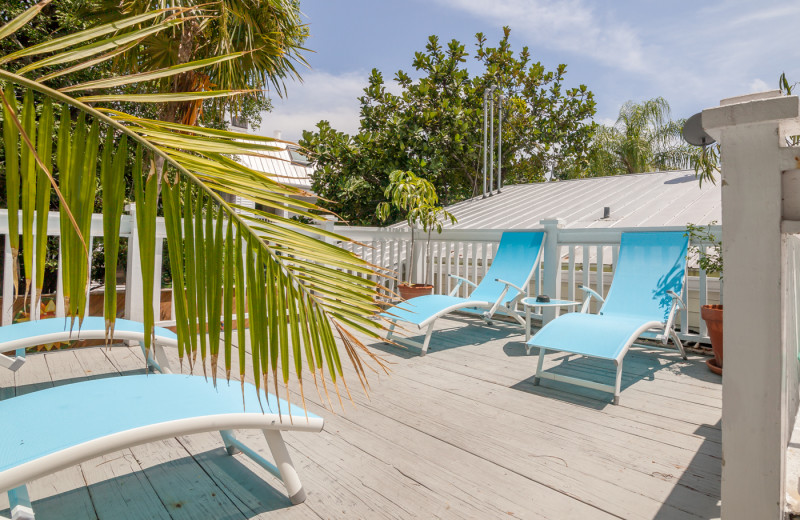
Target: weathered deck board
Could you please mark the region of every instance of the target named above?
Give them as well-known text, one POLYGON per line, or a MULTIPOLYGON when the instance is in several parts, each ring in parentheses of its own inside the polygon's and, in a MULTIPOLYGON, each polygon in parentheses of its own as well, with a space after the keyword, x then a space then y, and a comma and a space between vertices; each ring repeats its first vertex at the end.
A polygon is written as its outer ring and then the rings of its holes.
MULTIPOLYGON (((412 351, 373 341, 370 348, 391 364, 392 375, 370 375, 370 398, 365 397, 351 368, 344 367, 354 399, 343 414, 332 392, 336 415, 325 409, 307 373, 305 395, 309 411, 325 416, 326 428, 321 434, 286 433, 288 447, 309 496, 303 505, 291 506, 279 481, 244 456, 227 457, 217 434, 203 434, 157 442, 101 457, 30 484, 38 518, 274 518, 506 518, 715 518, 719 516, 720 433, 721 385, 696 355, 685 362, 671 352, 632 351, 625 359, 621 405, 611 406, 608 394, 547 381, 539 387, 532 384, 537 356, 526 356, 520 328, 505 323, 480 327, 475 319, 439 320, 429 355, 421 359, 412 351)), ((143 372, 142 352, 134 346, 33 355, 13 379, 0 373, 0 398, 83 379, 143 372)), ((592 360, 555 353, 546 356, 545 369, 611 382, 613 368, 592 360)), ((270 458, 261 432, 238 432, 253 448, 270 458)), ((289 385, 291 402, 300 402, 299 385, 289 385)))

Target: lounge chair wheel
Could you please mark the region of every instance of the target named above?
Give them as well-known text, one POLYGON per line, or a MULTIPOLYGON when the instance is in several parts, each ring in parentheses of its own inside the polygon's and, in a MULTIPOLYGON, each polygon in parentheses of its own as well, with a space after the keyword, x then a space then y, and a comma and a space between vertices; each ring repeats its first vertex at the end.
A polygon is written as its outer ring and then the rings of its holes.
POLYGON ((239 451, 236 447, 231 445, 232 446, 226 446, 225 448, 228 455, 232 456, 238 453, 239 453, 239 451))
POLYGON ((540 377, 536 376, 535 376, 533 380, 534 387, 540 385, 540 381, 541 381, 540 377))
POLYGON ((620 404, 619 403, 619 396, 614 396, 613 400, 613 404, 616 405, 620 404))

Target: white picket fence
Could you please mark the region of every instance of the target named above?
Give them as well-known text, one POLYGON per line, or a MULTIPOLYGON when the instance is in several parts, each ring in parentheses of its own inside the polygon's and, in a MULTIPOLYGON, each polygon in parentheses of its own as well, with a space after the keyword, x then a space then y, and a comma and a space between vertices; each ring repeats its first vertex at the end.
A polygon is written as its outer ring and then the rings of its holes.
MULTIPOLYGON (((616 267, 622 233, 649 231, 685 231, 684 227, 632 228, 562 228, 554 221, 543 221, 540 230, 547 232, 546 247, 554 248, 561 265, 549 265, 543 261, 535 273, 528 289, 531 296, 543 294, 574 300, 584 298, 580 286, 585 285, 604 295, 608 292, 616 267)), ((430 254, 427 253, 427 234, 415 229, 416 274, 413 281, 419 283, 426 280, 433 285, 435 294, 449 294, 456 282, 449 275, 461 276, 477 284, 485 276, 504 229, 467 230, 457 229, 431 235, 430 254)), ((391 300, 399 282, 407 280, 406 274, 411 258, 411 230, 399 229, 337 226, 334 231, 353 240, 353 243, 342 243, 343 247, 355 252, 371 263, 383 269, 371 278, 386 289, 382 291, 387 302, 391 300)), ((722 284, 717 276, 709 276, 697 266, 696 259, 690 259, 688 282, 683 295, 688 304, 680 318, 680 337, 687 341, 709 342, 705 324, 699 317, 699 306, 721 302, 722 284)), ((713 226, 710 231, 721 237, 721 226, 713 226)), ((460 296, 466 296, 469 289, 464 283, 460 290, 460 296)), ((694 243, 703 248, 711 244, 694 243)), ((548 317, 534 316, 540 319, 548 317)))

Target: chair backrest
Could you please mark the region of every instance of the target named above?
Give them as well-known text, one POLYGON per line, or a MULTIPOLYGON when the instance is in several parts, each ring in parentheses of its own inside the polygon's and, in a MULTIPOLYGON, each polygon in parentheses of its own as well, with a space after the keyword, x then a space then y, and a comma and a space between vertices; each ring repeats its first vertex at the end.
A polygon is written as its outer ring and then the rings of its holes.
MULTIPOLYGON (((544 239, 544 232, 504 232, 498 247, 493 257, 492 263, 486 275, 470 295, 470 299, 484 301, 494 302, 499 299, 506 284, 494 281, 498 278, 512 283, 523 289, 526 289, 540 258, 544 239)), ((518 294, 516 290, 510 289, 505 300, 509 301, 518 294)))
POLYGON ((668 318, 673 298, 667 293, 671 290, 681 296, 686 274, 686 259, 688 244, 688 239, 683 232, 634 232, 622 234, 618 261, 611 287, 599 314, 636 316, 649 320, 665 322, 668 318))

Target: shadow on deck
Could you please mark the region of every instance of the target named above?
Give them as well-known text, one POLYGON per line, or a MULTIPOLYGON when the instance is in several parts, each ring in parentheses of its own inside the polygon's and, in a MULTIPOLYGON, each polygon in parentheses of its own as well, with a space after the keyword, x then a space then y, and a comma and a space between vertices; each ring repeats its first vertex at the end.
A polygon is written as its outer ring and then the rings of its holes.
MULTIPOLYGON (((57 518, 273 518, 504 518, 593 519, 616 518, 649 519, 715 518, 719 517, 721 379, 708 372, 700 355, 684 361, 675 353, 637 349, 625 358, 621 405, 611 405, 609 394, 550 381, 533 386, 536 356, 525 356, 522 328, 502 321, 487 327, 478 320, 459 317, 439 320, 428 355, 420 358, 416 351, 365 338, 369 347, 390 363, 391 375, 371 374, 368 398, 352 382, 353 404, 331 414, 315 391, 306 389, 308 410, 326 418, 325 430, 321 434, 293 433, 285 437, 309 498, 303 505, 290 506, 279 481, 242 456, 227 457, 217 434, 202 434, 156 442, 100 457, 30 484, 38 519, 57 518)), ((119 347, 110 349, 95 348, 32 356, 16 376, 0 375, 0 387, 20 393, 55 384, 142 371, 143 363, 138 348, 119 347)), ((545 369, 606 382, 613 380, 613 368, 595 360, 555 353, 546 356, 545 369)), ((260 432, 242 432, 238 435, 259 451, 268 454, 260 432)), ((292 402, 300 402, 299 389, 292 386, 292 402)), ((345 376, 354 381, 354 373, 345 366, 345 376)))

